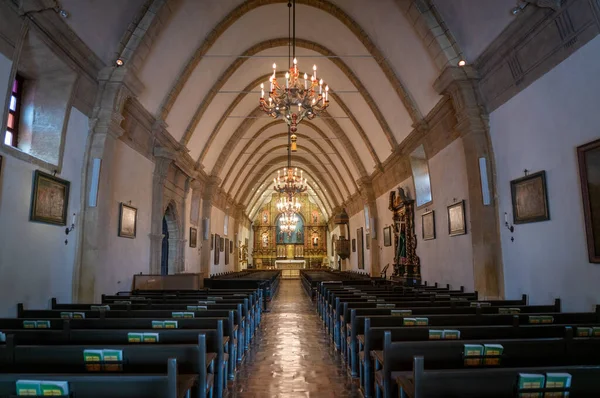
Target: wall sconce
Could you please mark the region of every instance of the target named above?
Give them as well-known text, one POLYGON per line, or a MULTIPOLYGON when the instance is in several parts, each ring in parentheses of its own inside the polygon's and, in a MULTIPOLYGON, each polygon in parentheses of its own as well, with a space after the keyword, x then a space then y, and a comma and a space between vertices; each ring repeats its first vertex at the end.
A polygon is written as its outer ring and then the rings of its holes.
POLYGON ((73 213, 71 226, 66 228, 65 230, 65 234, 67 235, 74 230, 76 221, 76 213, 73 213))
MULTIPOLYGON (((512 233, 514 233, 514 226, 508 222, 508 213, 506 212, 504 213, 505 223, 505 227, 512 233)), ((514 237, 511 237, 511 241, 514 241, 514 237)))

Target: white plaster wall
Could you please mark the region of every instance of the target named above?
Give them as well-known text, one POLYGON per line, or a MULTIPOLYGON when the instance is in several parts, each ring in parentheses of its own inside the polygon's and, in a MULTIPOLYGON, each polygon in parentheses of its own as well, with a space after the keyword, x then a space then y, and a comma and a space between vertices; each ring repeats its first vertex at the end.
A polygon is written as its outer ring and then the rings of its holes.
MULTIPOLYGON (((235 220, 230 216, 228 226, 228 235, 224 237, 224 225, 225 213, 220 209, 213 206, 211 212, 211 234, 218 234, 225 239, 225 238, 234 239, 234 224, 235 220)), ((219 262, 218 266, 214 264, 214 245, 211 253, 209 271, 210 274, 227 272, 228 271, 234 271, 233 252, 229 256, 229 264, 225 266, 225 253, 224 251, 220 253, 219 262)), ((208 244, 210 244, 209 240, 208 244)))
POLYGON ((600 302, 600 265, 588 263, 583 211, 576 153, 576 147, 596 139, 600 138, 600 113, 597 108, 600 101, 600 37, 597 37, 490 115, 491 134, 496 162, 500 223, 504 225, 504 212, 508 212, 512 220, 510 192, 510 180, 523 176, 523 169, 534 171, 546 170, 550 217, 550 221, 517 225, 514 234, 515 242, 510 241, 511 234, 505 227, 501 228, 502 250, 504 267, 506 298, 516 298, 523 293, 528 293, 532 304, 550 303, 553 298, 560 297, 563 301, 563 310, 592 310, 592 306, 600 302))
POLYGON ((365 223, 364 210, 361 210, 360 212, 352 216, 349 221, 350 235, 350 240, 357 239, 356 247, 357 249, 354 253, 351 249, 350 260, 350 267, 346 270, 359 271, 369 273, 371 272, 371 263, 370 250, 366 250, 366 236, 367 232, 365 227, 365 223), (357 229, 361 227, 363 228, 364 261, 364 269, 358 270, 358 249, 357 229))
MULTIPOLYGON (((29 217, 34 169, 38 167, 3 153, 2 171, 0 175, 0 242, 0 317, 16 316, 16 303, 23 302, 26 308, 47 308, 50 297, 56 297, 59 301, 68 302, 72 300, 72 283, 77 240, 75 235, 80 232, 79 224, 71 235, 65 236, 65 227, 39 223, 29 221, 29 217), (63 243, 67 237, 68 244, 63 243)), ((73 213, 80 214, 81 173, 88 130, 88 118, 73 107, 68 124, 62 172, 57 176, 71 182, 69 199, 68 218, 69 223, 73 213)), ((0 54, 0 93, 6 92, 10 69, 10 61, 0 54)))
MULTIPOLYGON (((190 190, 186 200, 186 217, 184 230, 186 235, 184 238, 187 240, 185 247, 185 258, 184 262, 185 268, 185 272, 190 273, 195 273, 200 272, 200 250, 205 241, 202 240, 203 234, 201 225, 197 223, 192 224, 191 220, 192 190, 190 190), (193 227, 197 229, 197 244, 195 248, 190 247, 190 228, 193 227)), ((211 244, 209 240, 207 244, 211 244)))
POLYGON ((468 188, 465 158, 462 139, 458 138, 429 160, 429 168, 432 191, 433 203, 415 212, 415 229, 417 236, 417 254, 420 258, 422 279, 431 283, 449 284, 454 288, 464 286, 467 291, 474 291, 474 283, 472 249, 472 241, 470 233, 470 219, 468 199, 468 188), (467 234, 451 237, 448 233, 448 225, 447 206, 456 202, 465 199, 465 206, 467 229, 467 234), (428 210, 434 210, 436 229, 436 239, 426 241, 422 240, 422 225, 421 216, 428 210))
MULTIPOLYGON (((131 290, 133 275, 141 272, 145 274, 149 273, 149 268, 152 198, 152 183, 154 164, 149 160, 121 141, 117 141, 114 159, 112 182, 111 215, 109 231, 112 231, 107 244, 110 249, 104 255, 106 267, 105 272, 96 274, 96 291, 108 294, 119 291, 131 290), (138 209, 137 216, 137 227, 135 240, 118 236, 119 208, 121 201, 138 209)), ((99 197, 102 201, 102 193, 99 197)))

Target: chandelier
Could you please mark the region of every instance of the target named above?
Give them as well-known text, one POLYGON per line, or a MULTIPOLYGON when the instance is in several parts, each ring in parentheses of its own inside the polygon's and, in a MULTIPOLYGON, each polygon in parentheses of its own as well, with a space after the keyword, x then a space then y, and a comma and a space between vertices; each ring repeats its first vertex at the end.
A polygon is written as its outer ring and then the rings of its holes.
POLYGON ((277 202, 276 207, 280 213, 296 213, 300 210, 301 204, 298 198, 291 197, 285 198, 287 197, 283 197, 277 202))
POLYGON ((288 167, 283 168, 283 171, 279 170, 277 176, 273 181, 274 185, 273 189, 280 194, 287 194, 291 201, 294 194, 305 192, 307 189, 307 179, 303 177, 303 171, 301 170, 299 176, 297 168, 292 170, 291 165, 291 156, 289 148, 288 151, 288 167))
POLYGON ((293 62, 285 76, 285 86, 279 84, 276 77, 276 64, 273 64, 273 73, 269 78, 270 87, 267 100, 265 99, 264 84, 261 83, 261 94, 259 102, 260 109, 273 118, 283 118, 291 129, 291 150, 296 152, 296 137, 297 125, 305 118, 311 120, 324 111, 329 105, 328 93, 329 88, 326 84, 323 89, 323 79, 317 80, 317 68, 315 64, 310 79, 306 72, 301 77, 295 55, 295 0, 287 2, 291 13, 293 5, 293 18, 289 17, 293 22, 293 36, 290 41, 293 54, 293 62))
POLYGON ((280 228, 281 232, 286 232, 291 235, 291 233, 295 231, 298 222, 298 218, 297 214, 293 213, 285 213, 281 215, 280 228))

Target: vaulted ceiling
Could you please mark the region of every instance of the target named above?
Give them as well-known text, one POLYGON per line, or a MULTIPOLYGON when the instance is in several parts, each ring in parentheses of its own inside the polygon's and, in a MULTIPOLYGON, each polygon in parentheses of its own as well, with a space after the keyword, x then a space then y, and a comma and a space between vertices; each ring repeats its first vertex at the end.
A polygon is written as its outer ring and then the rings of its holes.
MULTIPOLYGON (((137 74, 145 87, 138 100, 156 117, 165 121, 172 136, 187 147, 191 156, 206 173, 217 177, 223 189, 253 217, 263 201, 269 200, 272 192, 270 183, 277 171, 286 165, 287 126, 282 121, 274 120, 257 110, 261 83, 267 83, 273 62, 283 74, 288 65, 288 9, 286 0, 177 0, 166 2, 171 11, 169 16, 159 21, 162 26, 137 74)), ((415 2, 399 0, 297 0, 296 13, 297 56, 301 73, 310 72, 313 64, 318 66, 318 75, 331 87, 330 104, 327 114, 312 121, 303 121, 298 128, 298 152, 293 154, 292 163, 308 177, 311 197, 327 215, 358 191, 358 179, 369 175, 381 165, 413 129, 413 124, 420 121, 441 99, 432 86, 440 70, 414 26, 407 5, 415 2)), ((140 0, 62 0, 62 4, 71 14, 67 21, 74 31, 108 64, 114 61, 123 35, 148 7, 151 2, 140 0)), ((457 27, 465 19, 465 0, 456 8, 446 6, 441 9, 457 27)), ((507 3, 513 0, 469 0, 473 3, 507 3)), ((465 40, 465 44, 480 52, 481 43, 465 40)), ((494 29, 501 30, 506 23, 499 18, 494 29)))

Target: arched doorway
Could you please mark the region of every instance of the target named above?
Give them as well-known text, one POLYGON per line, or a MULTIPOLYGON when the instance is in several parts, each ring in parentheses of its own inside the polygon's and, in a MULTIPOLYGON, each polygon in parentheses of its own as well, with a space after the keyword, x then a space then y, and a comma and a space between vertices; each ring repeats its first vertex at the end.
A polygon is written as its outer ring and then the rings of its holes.
POLYGON ((162 232, 163 236, 161 252, 161 275, 176 274, 175 261, 177 254, 177 245, 179 234, 176 212, 173 204, 171 203, 167 208, 163 217, 162 226, 162 232))

